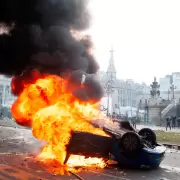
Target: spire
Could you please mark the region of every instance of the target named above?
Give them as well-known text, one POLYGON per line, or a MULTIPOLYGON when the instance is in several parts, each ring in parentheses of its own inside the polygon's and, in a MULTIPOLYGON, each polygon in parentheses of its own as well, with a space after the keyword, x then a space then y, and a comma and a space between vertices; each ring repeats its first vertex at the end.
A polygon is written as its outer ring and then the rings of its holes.
POLYGON ((113 78, 116 78, 116 71, 114 61, 114 53, 113 44, 111 47, 110 53, 109 66, 108 64, 107 74, 113 78))

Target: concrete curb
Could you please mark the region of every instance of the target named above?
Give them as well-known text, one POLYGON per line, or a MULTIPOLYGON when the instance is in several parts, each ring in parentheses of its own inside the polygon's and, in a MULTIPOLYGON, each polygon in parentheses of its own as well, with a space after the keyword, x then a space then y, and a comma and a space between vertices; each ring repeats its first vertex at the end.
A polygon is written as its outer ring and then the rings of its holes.
POLYGON ((162 144, 166 147, 171 149, 180 150, 180 145, 175 144, 161 143, 162 144))

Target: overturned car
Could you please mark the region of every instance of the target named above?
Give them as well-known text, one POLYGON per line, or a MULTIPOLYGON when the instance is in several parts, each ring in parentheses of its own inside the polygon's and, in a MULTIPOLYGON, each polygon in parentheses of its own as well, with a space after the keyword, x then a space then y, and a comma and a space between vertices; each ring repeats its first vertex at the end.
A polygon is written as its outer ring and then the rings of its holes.
POLYGON ((70 142, 67 147, 67 155, 65 163, 69 160, 68 159, 71 154, 78 155, 83 155, 87 157, 91 156, 92 157, 102 157, 105 159, 111 159, 117 161, 119 165, 125 167, 138 168, 142 167, 151 168, 157 168, 164 159, 165 155, 166 148, 162 145, 157 142, 156 138, 156 134, 152 130, 148 128, 144 128, 139 131, 135 130, 128 121, 118 121, 120 127, 118 132, 114 132, 110 129, 106 128, 103 130, 111 136, 107 137, 81 132, 73 132, 72 138, 71 138, 70 142))

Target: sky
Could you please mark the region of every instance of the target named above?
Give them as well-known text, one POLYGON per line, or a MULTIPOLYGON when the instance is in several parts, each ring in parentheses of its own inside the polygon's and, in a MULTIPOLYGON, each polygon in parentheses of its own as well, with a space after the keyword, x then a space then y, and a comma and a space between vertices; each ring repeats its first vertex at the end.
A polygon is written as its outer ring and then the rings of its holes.
POLYGON ((118 78, 125 79, 133 79, 137 82, 145 82, 150 85, 155 75, 157 79, 173 72, 180 72, 180 0, 89 0, 91 1, 89 5, 92 16, 91 26, 88 32, 92 37, 95 48, 94 52, 96 58, 100 65, 101 69, 105 71, 107 68, 110 56, 110 52, 111 45, 113 45, 114 51, 114 59, 118 78))

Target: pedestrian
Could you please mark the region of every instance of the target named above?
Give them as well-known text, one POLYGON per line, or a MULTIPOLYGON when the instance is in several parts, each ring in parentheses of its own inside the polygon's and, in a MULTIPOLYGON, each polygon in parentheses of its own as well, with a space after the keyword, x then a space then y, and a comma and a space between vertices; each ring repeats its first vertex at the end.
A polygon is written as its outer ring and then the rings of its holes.
POLYGON ((112 119, 113 121, 116 117, 116 113, 114 111, 112 115, 112 119))
POLYGON ((172 130, 174 128, 175 130, 176 126, 176 116, 175 116, 173 117, 172 118, 172 130))
POLYGON ((132 117, 132 124, 135 129, 136 127, 136 118, 134 117, 132 117))
POLYGON ((166 132, 169 126, 170 131, 171 129, 171 117, 168 116, 166 119, 166 132))
POLYGON ((109 113, 108 112, 108 117, 111 118, 111 114, 109 113))
POLYGON ((180 117, 178 117, 177 120, 178 128, 180 128, 180 117))

